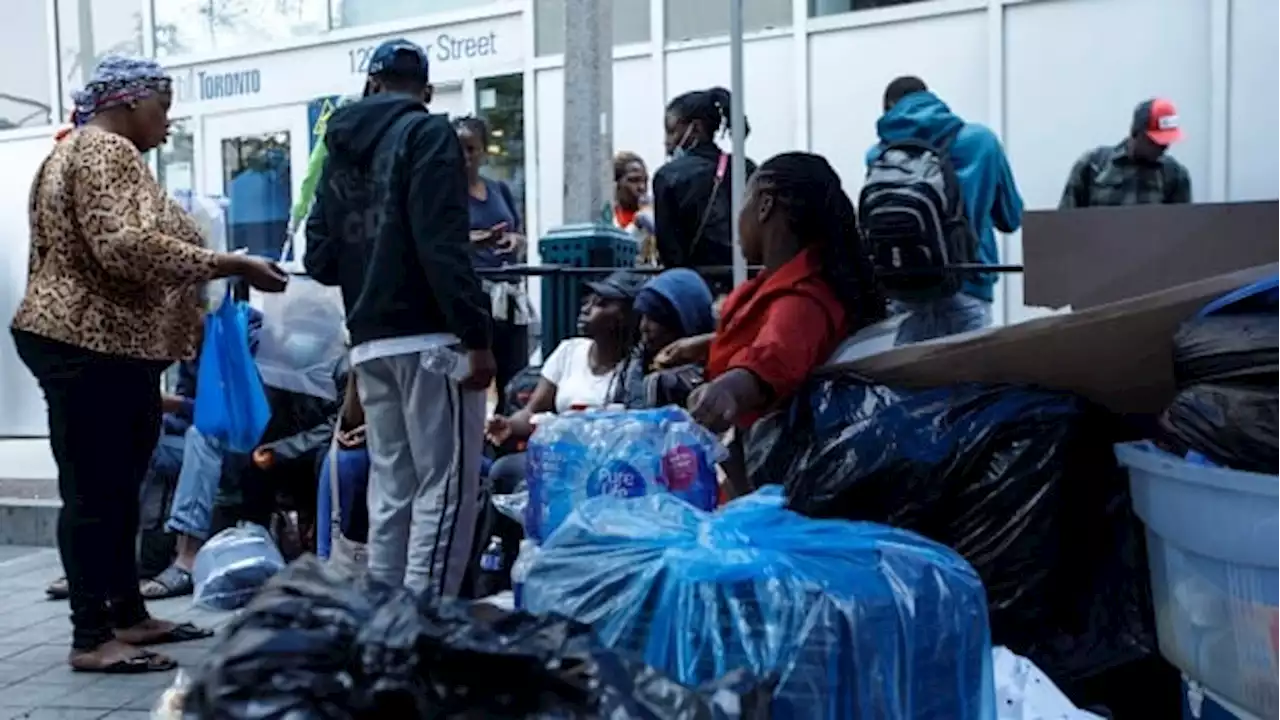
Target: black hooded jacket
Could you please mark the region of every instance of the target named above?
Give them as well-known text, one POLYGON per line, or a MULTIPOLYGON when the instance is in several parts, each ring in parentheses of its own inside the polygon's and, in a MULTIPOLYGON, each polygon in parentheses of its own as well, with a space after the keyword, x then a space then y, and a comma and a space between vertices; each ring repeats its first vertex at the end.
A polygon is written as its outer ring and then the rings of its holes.
POLYGON ((307 225, 306 272, 319 283, 341 286, 353 347, 372 340, 442 332, 456 335, 467 349, 488 349, 492 335, 489 302, 470 263, 469 216, 464 160, 460 144, 446 116, 429 114, 421 101, 408 95, 383 93, 340 108, 329 119, 325 139, 328 155, 307 225))

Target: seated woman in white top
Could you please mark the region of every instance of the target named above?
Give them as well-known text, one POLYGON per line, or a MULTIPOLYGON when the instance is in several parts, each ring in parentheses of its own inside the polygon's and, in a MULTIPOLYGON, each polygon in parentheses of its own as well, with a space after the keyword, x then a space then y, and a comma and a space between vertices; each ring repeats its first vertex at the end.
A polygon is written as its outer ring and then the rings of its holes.
POLYGON ((497 415, 488 422, 487 433, 492 443, 501 444, 510 439, 525 440, 533 433, 533 416, 544 413, 601 408, 623 397, 622 380, 625 376, 623 367, 638 338, 638 325, 632 309, 635 298, 645 281, 643 276, 620 270, 599 282, 586 283, 591 293, 585 301, 579 319, 580 336, 563 340, 544 363, 539 381, 526 406, 508 417, 497 415))

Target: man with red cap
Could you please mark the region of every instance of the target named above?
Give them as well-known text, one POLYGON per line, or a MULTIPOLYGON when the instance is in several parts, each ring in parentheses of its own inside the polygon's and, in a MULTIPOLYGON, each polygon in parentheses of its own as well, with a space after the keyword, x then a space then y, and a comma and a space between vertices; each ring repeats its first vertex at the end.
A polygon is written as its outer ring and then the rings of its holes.
POLYGON ((1135 108, 1130 135, 1119 144, 1102 146, 1088 152, 1075 163, 1068 178, 1058 209, 1086 207, 1190 203, 1192 197, 1190 176, 1186 168, 1167 153, 1169 146, 1183 138, 1176 110, 1170 101, 1156 98, 1142 102, 1135 108))

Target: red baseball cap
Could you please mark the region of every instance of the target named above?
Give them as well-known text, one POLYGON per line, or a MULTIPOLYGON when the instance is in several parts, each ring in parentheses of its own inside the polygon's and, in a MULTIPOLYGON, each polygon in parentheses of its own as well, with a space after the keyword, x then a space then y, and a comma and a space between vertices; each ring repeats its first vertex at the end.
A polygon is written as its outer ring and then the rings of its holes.
POLYGON ((1132 129, 1133 134, 1144 133, 1155 143, 1162 146, 1169 146, 1181 140, 1183 135, 1180 126, 1180 120, 1174 105, 1166 99, 1155 98, 1141 103, 1135 108, 1132 129))

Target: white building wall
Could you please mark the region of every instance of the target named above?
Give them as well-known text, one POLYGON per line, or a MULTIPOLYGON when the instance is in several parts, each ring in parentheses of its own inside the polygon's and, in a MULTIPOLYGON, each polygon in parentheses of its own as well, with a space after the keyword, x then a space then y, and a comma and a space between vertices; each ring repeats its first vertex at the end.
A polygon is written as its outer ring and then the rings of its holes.
MULTIPOLYGON (((1280 196, 1280 11, 1276 0, 933 0, 816 18, 807 18, 808 0, 795 0, 792 27, 749 34, 745 46, 745 109, 752 128, 746 150, 757 162, 784 150, 803 149, 826 154, 854 194, 861 184, 863 153, 873 143, 884 84, 902 73, 922 76, 961 116, 990 126, 1003 140, 1028 209, 1054 208, 1071 163, 1090 146, 1117 141, 1125 134, 1134 104, 1156 94, 1176 102, 1187 137, 1173 152, 1191 171, 1197 201, 1271 199, 1280 196)), ((533 0, 507 0, 471 10, 445 13, 434 22, 398 23, 344 30, 244 55, 181 59, 173 66, 187 86, 174 114, 201 118, 267 107, 291 107, 304 114, 306 101, 321 95, 357 92, 363 79, 349 68, 353 57, 386 37, 405 35, 430 44, 442 33, 479 38, 494 32, 495 51, 484 56, 435 63, 436 77, 470 93, 477 77, 524 71, 529 224, 541 234, 562 218, 563 74, 560 57, 533 57, 533 0), (260 91, 202 101, 191 89, 199 74, 252 71, 260 72, 260 91)), ((729 84, 729 52, 725 38, 667 42, 663 0, 650 3, 650 42, 615 48, 614 147, 639 152, 653 169, 662 162, 662 115, 665 102, 682 91, 729 84)), ((7 170, 0 192, 0 268, 7 283, 0 293, 0 315, 7 317, 20 294, 27 253, 25 204, 28 181, 49 144, 48 130, 0 132, 0 161, 7 170)), ((45 419, 38 392, 4 336, 0 348, 0 438, 42 433, 45 419)), ((0 475, 15 477, 49 472, 48 447, 0 442, 0 475)), ((997 290, 997 316, 1010 323, 1036 314, 1022 305, 1021 278, 1012 275, 997 290)), ((1004 239, 1003 260, 1021 262, 1020 238, 1004 239)), ((214 154, 197 150, 197 162, 214 154)))

